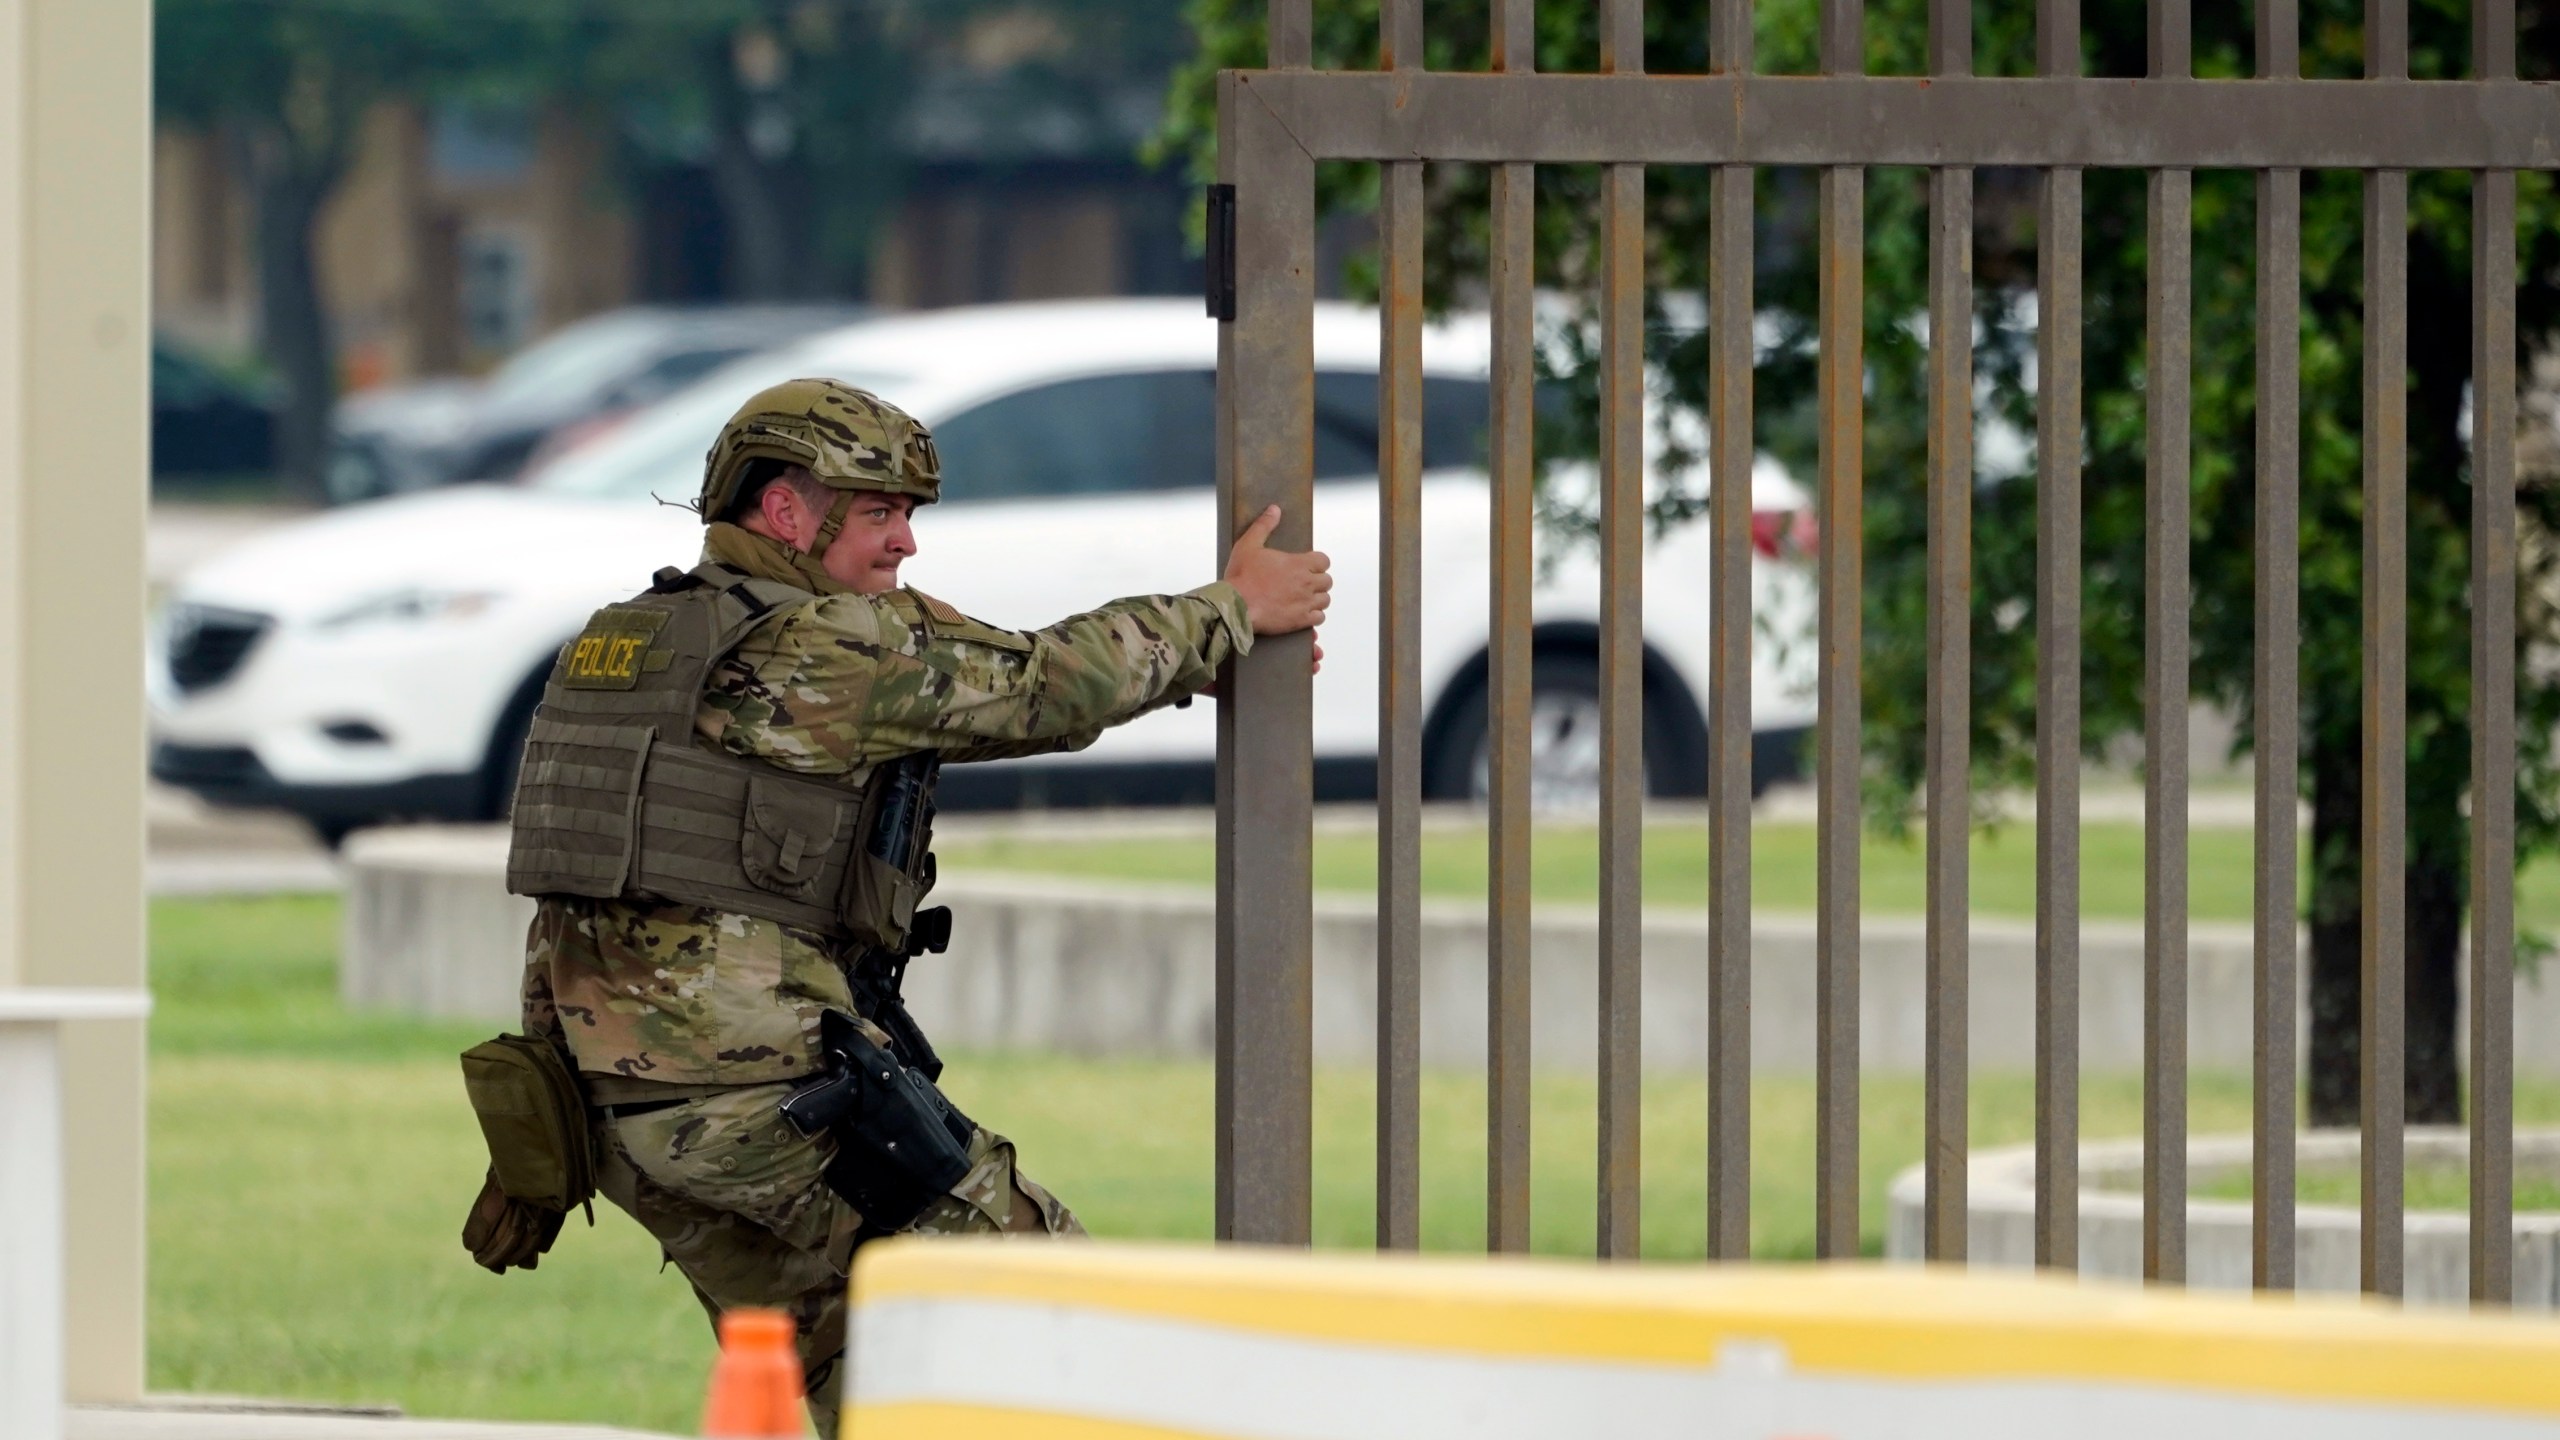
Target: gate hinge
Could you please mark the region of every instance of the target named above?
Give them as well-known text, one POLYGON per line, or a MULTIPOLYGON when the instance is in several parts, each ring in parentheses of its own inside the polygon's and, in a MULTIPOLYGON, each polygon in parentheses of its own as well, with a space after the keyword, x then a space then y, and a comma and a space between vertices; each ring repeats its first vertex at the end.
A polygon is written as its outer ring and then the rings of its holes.
POLYGON ((1211 184, 1206 191, 1206 247, 1205 284, 1208 316, 1220 322, 1234 322, 1237 310, 1236 207, 1236 187, 1231 184, 1211 184))

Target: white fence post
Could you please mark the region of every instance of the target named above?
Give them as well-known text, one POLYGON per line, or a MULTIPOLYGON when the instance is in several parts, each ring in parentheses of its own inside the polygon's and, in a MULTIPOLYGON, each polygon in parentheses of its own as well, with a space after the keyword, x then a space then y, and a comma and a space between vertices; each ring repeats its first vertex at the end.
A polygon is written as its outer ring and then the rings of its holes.
POLYGON ((61 1440, 64 1403, 64 1202, 61 1085, 58 1032, 61 1022, 92 1019, 137 1019, 148 1013, 149 997, 142 992, 45 988, 0 988, 0 1435, 13 1440, 61 1440))

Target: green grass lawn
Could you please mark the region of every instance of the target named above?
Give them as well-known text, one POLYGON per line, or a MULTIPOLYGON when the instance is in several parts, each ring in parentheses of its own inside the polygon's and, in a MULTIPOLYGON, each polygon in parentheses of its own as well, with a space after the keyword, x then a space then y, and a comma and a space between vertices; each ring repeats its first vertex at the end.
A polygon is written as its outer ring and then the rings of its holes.
MULTIPOLYGON (((153 904, 149 1385, 154 1389, 393 1402, 421 1415, 575 1420, 690 1432, 710 1354, 708 1332, 687 1288, 632 1221, 600 1203, 594 1230, 575 1219, 538 1271, 495 1278, 470 1263, 455 1237, 484 1165, 452 1057, 489 1028, 350 1015, 335 1002, 335 899, 167 900, 153 904)), ((947 1080, 964 1108, 1019 1141, 1031 1173, 1054 1186, 1100 1236, 1206 1239, 1211 1231, 1213 1084, 1205 1062, 1088 1061, 1009 1054, 955 1057, 947 1080)), ((1645 1252, 1665 1260, 1697 1257, 1704 1242, 1705 1087, 1694 1075, 1660 1075, 1645 1090, 1645 1252)), ((1594 1229, 1594 1089, 1586 1078, 1542 1076, 1535 1094, 1534 1245, 1543 1252, 1589 1253, 1594 1229)), ((1762 1079, 1754 1089, 1754 1251, 1768 1259, 1810 1256, 1812 1090, 1809 1080, 1762 1079)), ((1475 1075, 1434 1072, 1425 1083, 1425 1240, 1434 1249, 1479 1249, 1483 1233, 1483 1086, 1475 1075)), ((1327 1072, 1318 1077, 1315 1217, 1319 1244, 1358 1248, 1371 1242, 1371 1089, 1366 1071, 1327 1072)), ((1920 1155, 1920 1086, 1910 1077, 1875 1077, 1864 1092, 1862 1182, 1867 1248, 1879 1248, 1885 1184, 1920 1155)), ((1979 1075, 1971 1096, 1975 1143, 2021 1142, 2032 1134, 2032 1092, 2021 1075, 1979 1075)), ((2139 1131, 2138 1082, 2094 1075, 2084 1083, 2084 1130, 2093 1137, 2139 1131)), ((2236 1077, 2195 1078, 2190 1122, 2197 1133, 2246 1129, 2247 1093, 2236 1077)), ((2521 1120, 2560 1120, 2560 1087, 2525 1085, 2517 1098, 2521 1120)))
MULTIPOLYGON (((1138 839, 1059 842, 1029 838, 951 842, 936 847, 947 872, 1017 870, 1208 886, 1213 882, 1214 850, 1194 839, 1138 839)), ((2143 831, 2137 824, 2110 822, 2084 825, 2081 856, 2083 914, 2090 919, 2139 920, 2142 911, 2143 831)), ((2245 830, 2199 829, 2190 832, 2190 914, 2198 920, 2248 921, 2253 900, 2253 836, 2245 830)), ((1969 894, 1976 914, 2032 918, 2035 906, 2033 826, 2017 822, 1974 833, 1969 894)), ((1753 826, 1753 904, 1772 913, 1809 913, 1815 908, 1815 827, 1805 823, 1768 821, 1753 826)), ((1648 824, 1644 849, 1644 896, 1651 905, 1703 907, 1707 881, 1707 843, 1703 822, 1684 820, 1648 824)), ((1597 831, 1588 824, 1540 825, 1532 843, 1532 891, 1540 902, 1593 902, 1597 894, 1597 831)), ((1869 833, 1862 845, 1861 899, 1870 914, 1919 915, 1924 909, 1924 854, 1916 835, 1905 841, 1869 833)), ((1426 831, 1422 841, 1422 890, 1429 895, 1470 898, 1486 892, 1487 844, 1481 827, 1426 831)), ((1369 834, 1324 833, 1314 839, 1314 881, 1320 890, 1367 893, 1375 888, 1376 844, 1369 834)), ((2518 920, 2530 928, 2560 925, 2560 859, 2543 859, 2518 875, 2518 920)))

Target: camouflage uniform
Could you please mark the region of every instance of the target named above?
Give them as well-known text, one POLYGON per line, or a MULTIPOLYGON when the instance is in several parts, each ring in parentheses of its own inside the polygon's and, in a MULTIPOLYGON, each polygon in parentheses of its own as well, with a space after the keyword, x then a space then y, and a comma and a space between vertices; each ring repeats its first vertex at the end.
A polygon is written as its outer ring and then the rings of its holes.
MULTIPOLYGON (((653 1233, 712 1314, 741 1305, 775 1306, 796 1316, 813 1415, 831 1436, 844 1334, 845 1280, 863 1219, 820 1178, 835 1142, 801 1136, 775 1112, 790 1083, 814 1074, 819 1016, 855 1008, 842 945, 819 933, 702 907, 545 895, 530 929, 524 995, 525 1031, 562 1040, 584 1073, 729 1088, 614 1119, 597 1112, 601 1191, 653 1233)), ((1124 599, 1033 633, 979 625, 921 594, 826 594, 772 615, 711 676, 695 720, 699 744, 806 774, 861 783, 879 762, 927 748, 954 762, 1080 749, 1107 727, 1195 694, 1252 641, 1239 595, 1215 583, 1184 595, 1124 599)), ((971 1172, 906 1229, 910 1232, 1082 1232, 1069 1210, 1016 1169, 1011 1142, 980 1128, 970 1148, 971 1172)), ((809 558, 730 524, 712 525, 704 558, 807 588, 809 558)))

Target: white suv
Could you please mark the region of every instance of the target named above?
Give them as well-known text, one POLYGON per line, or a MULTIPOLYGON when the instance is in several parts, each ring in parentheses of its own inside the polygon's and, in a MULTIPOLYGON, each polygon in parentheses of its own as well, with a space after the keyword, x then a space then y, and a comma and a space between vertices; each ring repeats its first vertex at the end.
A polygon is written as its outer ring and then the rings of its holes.
MULTIPOLYGON (((1192 301, 1107 300, 952 309, 870 321, 729 366, 514 487, 464 486, 334 512, 260 536, 189 573, 163 612, 152 653, 153 774, 220 804, 284 807, 333 837, 358 825, 396 818, 488 819, 503 812, 523 734, 554 653, 596 606, 640 589, 656 568, 697 559, 700 524, 685 508, 718 427, 750 392, 786 377, 826 374, 879 392, 931 426, 944 464, 943 503, 923 512, 906 580, 993 624, 1036 627, 1121 594, 1179 591, 1215 577, 1224 548, 1213 493, 1215 327, 1192 301)), ((1482 318, 1435 328, 1425 337, 1424 652, 1427 788, 1441 798, 1480 794, 1483 782, 1490 515, 1483 456, 1489 350, 1482 318)), ((1355 798, 1373 792, 1377 695, 1376 312, 1328 303, 1316 311, 1316 543, 1332 555, 1337 577, 1313 719, 1319 798, 1355 798)), ((1154 713, 1078 754, 955 768, 942 781, 948 805, 1205 802, 1216 742, 1211 706, 1154 713)), ((1812 712, 1812 579, 1791 557, 1806 530, 1803 492, 1765 458, 1754 477, 1755 785, 1790 769, 1812 712)), ((1542 803, 1569 805, 1596 793, 1599 579, 1593 546, 1540 539, 1548 554, 1536 597, 1536 788, 1542 803)), ((1648 769, 1654 794, 1698 794, 1705 784, 1706 525, 1680 527, 1649 546, 1645 580, 1648 769)))

